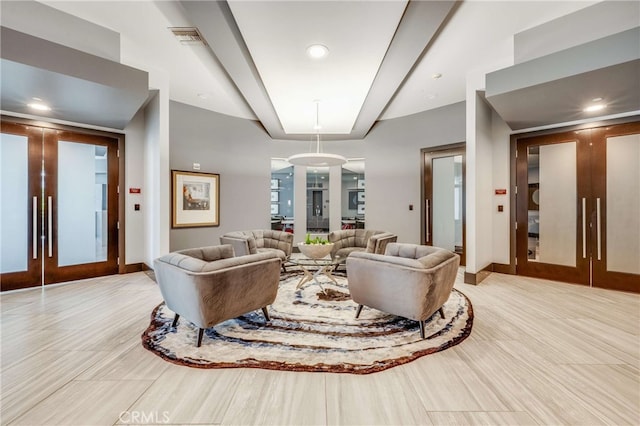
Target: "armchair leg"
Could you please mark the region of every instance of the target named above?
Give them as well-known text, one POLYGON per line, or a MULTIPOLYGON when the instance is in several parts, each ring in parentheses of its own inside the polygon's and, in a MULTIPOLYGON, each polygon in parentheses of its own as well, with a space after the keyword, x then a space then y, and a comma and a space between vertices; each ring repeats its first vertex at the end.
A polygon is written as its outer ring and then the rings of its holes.
POLYGON ((204 331, 204 329, 200 328, 199 329, 197 341, 197 347, 200 347, 201 345, 202 340, 204 331))
POLYGON ((174 328, 177 326, 180 315, 176 313, 173 320, 171 327, 174 328))
POLYGON ((261 308, 267 322, 270 321, 270 317, 266 306, 261 308))
POLYGON ((420 335, 423 340, 425 337, 425 332, 424 321, 420 320, 419 322, 420 330, 420 335))
POLYGON ((281 266, 282 270, 282 272, 286 272, 285 273, 287 272, 286 269, 286 268, 284 261, 281 266))
POLYGON ((445 318, 444 312, 442 306, 439 310, 439 312, 441 316, 442 319, 446 319, 445 318))
POLYGON ((358 318, 363 308, 363 305, 359 304, 356 313, 355 318, 358 318))

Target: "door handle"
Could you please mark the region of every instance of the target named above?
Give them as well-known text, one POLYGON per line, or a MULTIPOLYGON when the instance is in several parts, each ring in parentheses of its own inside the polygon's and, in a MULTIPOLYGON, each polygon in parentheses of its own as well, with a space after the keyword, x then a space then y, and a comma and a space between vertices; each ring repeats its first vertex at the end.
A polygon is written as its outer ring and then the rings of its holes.
POLYGON ((430 242, 430 201, 431 200, 427 199, 425 200, 426 208, 426 239, 426 243, 430 242))
POLYGON ((587 258, 586 241, 587 231, 586 224, 587 220, 586 219, 586 198, 583 197, 582 200, 582 252, 583 258, 587 258))
POLYGON ((602 253, 601 246, 601 199, 597 197, 596 202, 596 222, 597 230, 596 228, 597 244, 597 260, 600 261, 601 259, 601 251, 602 253))
POLYGON ((48 215, 47 213, 48 223, 47 237, 48 243, 48 256, 52 258, 52 202, 52 196, 48 196, 48 215))
POLYGON ((37 210, 37 196, 33 196, 32 203, 32 245, 33 243, 32 252, 32 258, 37 260, 38 254, 38 246, 37 223, 37 219, 38 215, 37 210))

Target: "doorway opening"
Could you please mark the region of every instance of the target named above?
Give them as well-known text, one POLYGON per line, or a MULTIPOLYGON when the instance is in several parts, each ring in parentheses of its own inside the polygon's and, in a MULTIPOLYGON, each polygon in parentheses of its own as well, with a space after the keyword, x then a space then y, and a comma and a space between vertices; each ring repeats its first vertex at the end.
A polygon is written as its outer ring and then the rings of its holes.
POLYGON ((466 265, 466 252, 465 248, 466 230, 465 215, 466 143, 460 143, 438 147, 422 149, 422 181, 421 240, 422 244, 436 246, 450 250, 460 255, 461 265, 466 265))

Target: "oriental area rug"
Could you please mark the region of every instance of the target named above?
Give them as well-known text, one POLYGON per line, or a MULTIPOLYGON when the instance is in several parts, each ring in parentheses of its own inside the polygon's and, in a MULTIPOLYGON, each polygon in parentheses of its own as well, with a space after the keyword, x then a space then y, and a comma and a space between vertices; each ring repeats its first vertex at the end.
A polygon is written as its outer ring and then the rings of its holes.
POLYGON ((196 347, 197 327, 182 317, 176 329, 171 327, 174 314, 162 303, 151 313, 151 324, 142 336, 143 347, 172 363, 197 368, 257 368, 294 371, 369 374, 407 363, 426 355, 447 349, 461 342, 470 334, 473 321, 473 310, 470 302, 464 294, 454 288, 448 301, 443 307, 445 320, 437 312, 425 325, 425 339, 420 339, 418 322, 391 315, 365 306, 358 320, 355 316, 357 306, 349 296, 347 277, 343 274, 335 274, 337 285, 322 276, 321 281, 324 292, 313 282, 306 282, 301 289, 295 289, 302 275, 299 271, 282 273, 277 298, 269 308, 271 320, 268 324, 259 310, 219 324, 206 330, 201 347, 196 347))

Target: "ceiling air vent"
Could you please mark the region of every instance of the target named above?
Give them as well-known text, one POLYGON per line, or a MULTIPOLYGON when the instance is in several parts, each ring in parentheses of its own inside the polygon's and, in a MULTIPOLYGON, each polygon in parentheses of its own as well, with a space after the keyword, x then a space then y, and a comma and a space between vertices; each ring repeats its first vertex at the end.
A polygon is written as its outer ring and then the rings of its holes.
POLYGON ((178 41, 182 44, 187 44, 191 45, 195 44, 208 45, 204 39, 196 27, 170 27, 170 29, 178 41))

